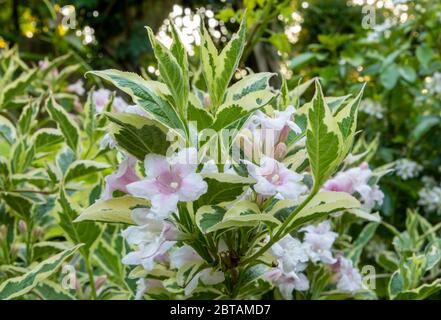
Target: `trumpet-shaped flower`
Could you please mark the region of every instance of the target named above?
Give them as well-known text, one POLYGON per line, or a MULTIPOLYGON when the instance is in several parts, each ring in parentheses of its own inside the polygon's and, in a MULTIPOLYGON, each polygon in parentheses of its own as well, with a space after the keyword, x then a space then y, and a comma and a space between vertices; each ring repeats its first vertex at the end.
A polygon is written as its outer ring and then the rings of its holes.
POLYGON ((287 235, 281 240, 274 244, 271 248, 270 252, 277 258, 278 266, 267 273, 266 278, 279 288, 284 298, 289 300, 292 296, 292 291, 295 289, 301 291, 309 290, 309 282, 305 275, 301 272, 306 268, 308 259, 309 259, 307 252, 307 247, 298 240, 289 235, 287 235))
POLYGON ((114 191, 117 190, 128 193, 127 185, 139 180, 140 179, 137 174, 135 170, 136 163, 137 159, 131 156, 127 156, 120 164, 117 172, 112 174, 105 177, 106 186, 103 195, 102 199, 107 199, 111 198, 114 191))
POLYGON ((303 176, 288 169, 281 163, 269 157, 263 156, 260 162, 260 166, 254 165, 253 163, 247 162, 248 170, 251 176, 257 180, 257 182, 254 186, 254 190, 258 193, 265 196, 273 196, 275 195, 279 198, 284 199, 284 198, 296 200, 298 199, 300 195, 307 191, 307 187, 301 182, 303 180, 303 176))
POLYGON ((363 289, 362 277, 357 269, 353 265, 352 261, 340 255, 337 262, 334 266, 334 270, 338 271, 338 277, 337 288, 342 291, 347 292, 354 293, 363 289))
POLYGON ((182 150, 170 158, 155 154, 148 154, 145 159, 146 179, 129 184, 127 188, 130 194, 151 200, 152 206, 152 210, 156 213, 158 217, 165 218, 171 213, 177 210, 177 203, 180 201, 192 201, 196 200, 207 191, 207 183, 203 180, 201 175, 195 172, 197 165, 197 154, 194 148, 182 150))
POLYGON ((352 194, 356 193, 360 196, 363 206, 363 208, 369 211, 374 207, 376 203, 381 204, 383 200, 384 195, 381 191, 378 186, 374 185, 373 186, 369 185, 369 181, 372 176, 372 172, 366 163, 362 163, 359 167, 352 168, 348 170, 339 173, 333 178, 327 181, 324 185, 324 190, 346 192, 352 194))
POLYGON ((257 111, 251 118, 251 127, 254 128, 260 125, 262 129, 272 129, 276 131, 279 135, 282 130, 289 128, 295 132, 300 134, 301 130, 296 123, 292 121, 292 117, 295 112, 295 108, 293 106, 289 106, 283 111, 275 111, 272 117, 267 115, 261 111, 257 111))
POLYGON ((176 234, 176 229, 168 221, 157 219, 155 215, 148 209, 142 208, 137 208, 132 211, 132 218, 138 225, 129 227, 122 232, 122 236, 126 239, 128 243, 137 246, 138 250, 129 253, 122 259, 123 263, 131 265, 141 265, 148 271, 152 270, 155 262, 161 261, 170 248, 175 244, 176 234))
POLYGON ((305 232, 304 243, 307 247, 307 252, 311 261, 315 263, 319 261, 328 264, 332 264, 336 262, 336 259, 332 255, 331 249, 334 242, 338 235, 337 233, 331 231, 331 226, 328 220, 320 223, 316 226, 312 225, 307 226, 299 230, 305 232))
POLYGON ((85 92, 84 85, 84 83, 82 79, 80 79, 75 82, 76 83, 70 84, 67 88, 67 90, 70 92, 76 93, 78 96, 82 96, 85 92))

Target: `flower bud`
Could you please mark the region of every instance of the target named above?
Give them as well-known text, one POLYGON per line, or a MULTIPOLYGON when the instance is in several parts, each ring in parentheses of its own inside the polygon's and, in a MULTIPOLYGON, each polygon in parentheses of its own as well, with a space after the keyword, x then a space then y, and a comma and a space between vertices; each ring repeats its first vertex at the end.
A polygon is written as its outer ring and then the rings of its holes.
POLYGON ((39 227, 35 227, 37 228, 34 228, 33 232, 33 236, 37 239, 39 239, 43 236, 44 232, 43 228, 39 227))
POLYGON ((0 241, 2 241, 6 239, 7 235, 7 226, 5 225, 0 225, 0 241))
POLYGON ((107 277, 105 274, 104 276, 100 276, 95 279, 95 286, 96 290, 99 290, 107 281, 107 277))
POLYGON ((205 108, 209 108, 211 104, 211 100, 209 94, 204 94, 203 103, 203 104, 205 108))
POLYGON ((25 221, 24 220, 20 220, 18 224, 18 228, 19 230, 22 234, 26 234, 27 230, 27 225, 25 221))
POLYGON ((284 159, 287 153, 287 147, 285 143, 282 142, 278 144, 275 149, 274 156, 276 160, 280 161, 284 159))
POLYGON ((285 142, 287 139, 290 131, 290 127, 287 125, 285 125, 282 129, 279 136, 279 142, 285 142))
POLYGON ((369 166, 367 162, 364 162, 360 164, 360 169, 367 170, 365 169, 369 169, 369 166))

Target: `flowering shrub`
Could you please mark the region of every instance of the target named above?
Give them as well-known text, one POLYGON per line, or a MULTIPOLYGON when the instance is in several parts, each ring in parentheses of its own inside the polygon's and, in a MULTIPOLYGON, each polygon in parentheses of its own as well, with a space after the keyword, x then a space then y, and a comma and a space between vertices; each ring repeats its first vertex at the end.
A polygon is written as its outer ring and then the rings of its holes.
MULTIPOLYGON (((90 90, 84 103, 82 99, 86 90, 82 79, 68 84, 61 71, 52 72, 67 60, 42 61, 33 70, 8 51, 2 59, 2 83, 12 83, 0 89, 1 105, 7 110, 1 118, 0 199, 0 298, 49 299, 261 299, 425 299, 441 290, 439 270, 441 243, 436 234, 440 225, 434 225, 417 213, 409 210, 403 232, 381 219, 377 211, 386 199, 378 184, 380 179, 391 171, 390 163, 375 169, 369 164, 379 144, 378 138, 368 143, 363 135, 356 139, 358 110, 362 105, 363 89, 354 96, 325 97, 318 79, 311 79, 289 90, 285 78, 279 91, 269 85, 272 73, 251 73, 231 84, 244 50, 247 32, 244 18, 238 31, 219 53, 207 30, 202 27, 200 48, 202 84, 193 80, 198 73, 190 68, 185 49, 175 28, 171 24, 172 42, 169 49, 158 41, 149 28, 148 32, 162 81, 153 81, 132 73, 112 69, 88 72, 87 76, 101 79, 113 85, 129 97, 130 103, 106 89, 90 90), (380 224, 392 234, 391 245, 376 234, 380 224), (24 73, 18 76, 14 64, 20 65, 24 73), (308 90, 315 92, 309 102, 306 97, 308 90)), ((402 179, 412 178, 421 171, 418 164, 403 157, 395 166, 402 179)), ((436 189, 428 186, 437 182, 427 181, 427 192, 421 195, 421 205, 433 211, 436 189)))
POLYGON ((275 286, 283 298, 291 299, 293 295, 314 298, 338 293, 352 295, 369 293, 356 266, 358 259, 351 259, 338 243, 339 234, 333 231, 332 215, 341 220, 347 213, 356 218, 379 222, 379 217, 369 212, 382 201, 383 195, 376 184, 381 175, 370 170, 362 154, 349 156, 356 128, 357 111, 361 98, 361 92, 354 98, 340 98, 324 97, 318 80, 310 81, 288 92, 285 87, 278 93, 267 83, 273 75, 268 73, 251 74, 228 87, 244 47, 246 30, 243 22, 240 29, 220 53, 216 50, 206 30, 202 31, 203 41, 201 46, 202 70, 208 92, 190 90, 187 59, 182 43, 173 27, 173 45, 168 49, 158 42, 148 29, 163 82, 146 80, 132 73, 110 70, 89 72, 110 82, 129 95, 136 106, 136 111, 104 113, 111 123, 108 129, 113 144, 123 157, 117 172, 106 177, 106 191, 100 200, 84 211, 76 221, 100 221, 132 224, 121 233, 132 249, 122 259, 123 264, 136 266, 130 273, 131 278, 137 279, 137 298, 147 294, 153 297, 225 297, 240 298, 261 297, 275 286), (299 105, 301 95, 311 85, 315 85, 315 94, 311 102, 299 105))

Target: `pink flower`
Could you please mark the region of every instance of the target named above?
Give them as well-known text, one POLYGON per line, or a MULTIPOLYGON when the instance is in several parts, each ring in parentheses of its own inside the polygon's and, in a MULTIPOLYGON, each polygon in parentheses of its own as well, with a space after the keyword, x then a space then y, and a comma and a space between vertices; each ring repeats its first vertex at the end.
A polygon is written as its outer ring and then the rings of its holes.
POLYGON ((207 183, 203 180, 201 175, 196 173, 197 163, 197 154, 196 149, 192 148, 183 150, 169 158, 155 154, 148 154, 145 159, 146 178, 140 181, 129 184, 127 188, 130 194, 151 200, 152 205, 152 209, 159 217, 166 218, 171 213, 177 210, 177 202, 182 201, 186 202, 196 200, 207 191, 207 183))
POLYGON ((352 260, 348 259, 341 255, 337 256, 337 263, 335 263, 332 270, 338 273, 338 277, 337 288, 343 292, 347 292, 354 293, 363 289, 362 278, 357 268, 353 267, 352 260))
POLYGON ((41 70, 44 70, 48 68, 49 66, 49 61, 47 57, 44 58, 46 59, 38 61, 38 65, 41 70))
POLYGON ((300 233, 301 232, 305 231, 304 242, 307 248, 306 252, 308 253, 310 259, 313 263, 320 261, 327 264, 332 264, 336 262, 336 259, 332 255, 332 246, 334 242, 338 235, 337 233, 331 231, 331 226, 330 221, 327 220, 322 222, 315 226, 313 225, 309 225, 300 229, 300 233))
POLYGON ((149 271, 153 269, 155 262, 163 262, 170 248, 174 247, 177 232, 176 228, 170 223, 165 220, 158 219, 151 211, 150 209, 142 208, 139 208, 132 210, 132 219, 138 224, 135 226, 131 226, 122 231, 122 235, 127 241, 130 244, 137 246, 138 250, 128 253, 122 260, 123 264, 137 265, 141 264, 144 268, 149 271))
POLYGON ((92 95, 92 99, 95 105, 96 111, 98 113, 103 112, 110 99, 111 93, 109 90, 101 88, 101 89, 94 91, 92 95))
POLYGON ((260 166, 257 166, 247 161, 248 170, 251 176, 257 180, 257 182, 254 186, 254 190, 261 195, 270 196, 276 195, 279 198, 285 198, 297 200, 301 194, 307 191, 307 187, 301 182, 303 180, 303 176, 288 169, 281 163, 267 156, 262 156, 260 166))
POLYGON ((80 79, 74 83, 69 85, 67 88, 68 91, 71 92, 75 93, 79 96, 81 96, 85 93, 84 84, 82 80, 83 79, 80 79))
POLYGON ((131 156, 127 156, 120 164, 117 172, 112 174, 105 177, 106 187, 102 199, 108 199, 112 198, 112 195, 115 190, 118 190, 123 192, 128 193, 127 186, 129 184, 139 180, 139 178, 135 170, 136 160, 137 159, 131 156))
POLYGON ((366 162, 363 162, 360 166, 338 173, 335 177, 329 180, 324 184, 323 189, 330 191, 337 191, 346 192, 352 194, 357 193, 365 210, 369 211, 377 204, 381 205, 384 195, 377 185, 370 185, 369 181, 373 174, 366 162))

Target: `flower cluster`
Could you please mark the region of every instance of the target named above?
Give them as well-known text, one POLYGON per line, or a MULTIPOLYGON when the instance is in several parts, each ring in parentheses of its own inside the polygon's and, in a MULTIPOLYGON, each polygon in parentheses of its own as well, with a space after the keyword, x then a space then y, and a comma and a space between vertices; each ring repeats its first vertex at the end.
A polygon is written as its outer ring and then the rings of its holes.
POLYGON ((289 235, 286 236, 271 247, 271 253, 277 260, 278 265, 270 270, 266 275, 266 279, 278 287, 282 295, 286 299, 291 299, 293 290, 304 291, 309 290, 309 281, 304 273, 309 261, 315 264, 321 263, 329 266, 329 269, 336 273, 337 284, 337 288, 344 292, 355 293, 362 289, 362 279, 357 269, 353 267, 352 262, 340 254, 335 258, 332 252, 332 246, 339 235, 331 230, 331 224, 328 219, 315 226, 309 225, 299 230, 304 234, 303 242, 289 235))
POLYGON ((404 180, 406 180, 417 177, 423 169, 421 165, 416 162, 409 159, 402 158, 404 159, 400 159, 395 162, 395 169, 396 174, 404 180))
POLYGON ((381 104, 378 102, 371 99, 364 99, 360 104, 360 111, 364 112, 365 113, 378 119, 383 119, 384 115, 384 110, 381 104))
POLYGON ((339 173, 325 183, 323 188, 324 190, 333 191, 345 192, 359 196, 365 210, 370 211, 376 204, 381 205, 384 197, 384 195, 377 184, 371 185, 370 180, 374 173, 369 168, 368 163, 362 163, 360 166, 353 168, 347 170, 339 173))
POLYGON ((429 213, 434 212, 441 216, 441 185, 437 184, 435 180, 432 178, 427 177, 423 177, 424 186, 418 193, 419 196, 418 205, 424 207, 425 211, 429 213))

